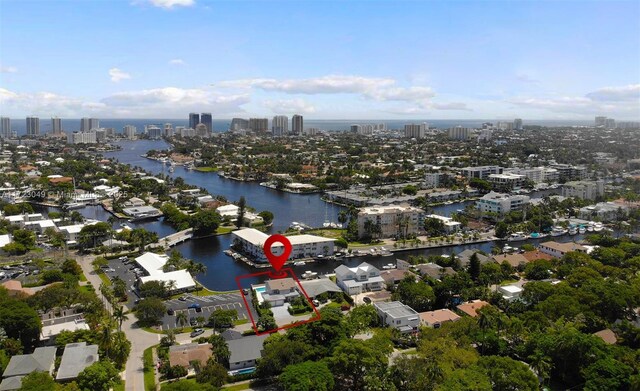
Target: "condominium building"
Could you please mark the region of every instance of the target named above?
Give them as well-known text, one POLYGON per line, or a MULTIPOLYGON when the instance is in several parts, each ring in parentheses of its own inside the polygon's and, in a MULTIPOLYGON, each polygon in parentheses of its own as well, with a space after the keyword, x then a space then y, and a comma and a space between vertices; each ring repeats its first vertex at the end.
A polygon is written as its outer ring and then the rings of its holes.
POLYGON ((174 135, 174 131, 173 126, 171 123, 165 123, 164 126, 163 135, 166 137, 170 137, 174 135))
POLYGON ((522 119, 518 118, 515 118, 513 124, 515 130, 522 130, 523 128, 523 124, 522 119))
POLYGON ((10 118, 8 117, 0 117, 0 137, 7 139, 12 137, 11 122, 10 118))
POLYGON ((595 119, 595 126, 598 127, 603 127, 607 118, 606 116, 596 116, 595 119))
POLYGON ((586 167, 580 166, 576 166, 565 164, 554 164, 550 167, 557 170, 559 179, 561 181, 577 181, 588 178, 588 172, 586 167))
MULTIPOLYGON (((335 239, 320 237, 320 236, 304 234, 287 236, 292 246, 292 250, 289 259, 311 258, 319 256, 331 256, 334 252, 334 243, 335 239)), ((264 253, 263 246, 269 236, 266 234, 254 228, 246 228, 231 232, 235 248, 246 255, 251 257, 252 261, 259 263, 266 263, 267 259, 264 253)), ((283 246, 279 243, 273 243, 271 250, 274 255, 282 254, 283 246)))
POLYGON ((599 180, 597 181, 578 181, 568 182, 563 185, 562 190, 562 196, 567 197, 573 197, 581 199, 594 200, 598 197, 604 196, 604 180, 599 180))
POLYGON ((470 138, 471 134, 471 129, 460 126, 458 126, 448 129, 448 136, 450 139, 457 140, 466 140, 470 138))
POLYGON ((299 135, 303 134, 304 124, 303 116, 302 115, 295 114, 292 118, 292 133, 295 135, 299 135))
POLYGON ((80 132, 87 132, 93 129, 96 129, 100 127, 99 119, 95 118, 89 118, 85 117, 81 119, 80 128, 80 132))
POLYGON ((427 125, 428 124, 425 123, 421 124, 405 124, 404 127, 404 137, 409 138, 414 138, 419 139, 424 138, 426 134, 427 125))
POLYGON ((213 132, 212 118, 212 114, 210 113, 201 113, 200 119, 200 123, 204 124, 207 128, 207 132, 209 133, 213 132))
POLYGON ((27 117, 26 120, 26 127, 27 135, 30 136, 39 136, 40 134, 40 122, 38 117, 27 117))
POLYGON ((474 178, 482 179, 484 180, 488 179, 489 175, 494 174, 503 174, 503 168, 498 166, 477 166, 475 167, 466 167, 461 169, 461 174, 469 179, 474 178))
POLYGON ((62 130, 61 119, 57 117, 52 117, 51 120, 51 133, 55 135, 58 135, 62 133, 62 130))
POLYGON ((358 214, 357 222, 358 226, 358 237, 376 236, 380 238, 399 237, 406 237, 410 235, 417 234, 422 230, 421 224, 424 222, 424 210, 415 207, 395 205, 379 206, 362 208, 358 214))
POLYGON ((288 133, 288 117, 283 115, 274 116, 272 120, 272 136, 286 136, 288 133))
POLYGON ((504 172, 507 174, 513 174, 525 176, 528 179, 536 183, 553 183, 558 182, 559 178, 559 174, 558 170, 552 168, 546 167, 531 167, 529 168, 514 168, 504 172))
POLYGON ((94 131, 92 132, 76 132, 68 133, 67 138, 67 142, 70 144, 93 144, 97 143, 96 132, 94 131))
POLYGON ((318 134, 320 133, 320 129, 318 128, 312 127, 304 130, 304 134, 307 135, 313 136, 318 134))
POLYGON ((520 210, 530 201, 530 197, 523 195, 510 195, 501 193, 497 193, 492 191, 481 198, 476 202, 476 208, 484 213, 489 212, 498 213, 496 214, 502 215, 514 210, 520 210))
POLYGON ((267 132, 269 128, 268 125, 268 119, 266 118, 250 118, 249 121, 249 129, 255 133, 263 133, 267 132))
POLYGON ((428 188, 436 188, 440 186, 440 183, 442 179, 445 174, 443 173, 437 172, 433 173, 428 171, 425 175, 425 187, 428 188))
POLYGON ((145 128, 145 132, 150 139, 160 139, 162 136, 162 130, 159 126, 155 125, 146 125, 145 128))
POLYGON ((132 140, 136 138, 137 129, 135 126, 131 125, 125 125, 123 128, 123 133, 126 138, 132 140))
POLYGON ((200 115, 197 113, 189 113, 189 128, 195 129, 196 127, 200 122, 200 115))
POLYGON ((245 119, 241 118, 233 118, 230 125, 229 130, 231 131, 235 131, 246 130, 250 128, 249 125, 249 121, 245 119))
POLYGON ((523 175, 504 173, 502 174, 493 174, 489 175, 487 179, 492 184, 492 188, 497 191, 502 191, 507 192, 521 188, 525 181, 526 177, 523 175))

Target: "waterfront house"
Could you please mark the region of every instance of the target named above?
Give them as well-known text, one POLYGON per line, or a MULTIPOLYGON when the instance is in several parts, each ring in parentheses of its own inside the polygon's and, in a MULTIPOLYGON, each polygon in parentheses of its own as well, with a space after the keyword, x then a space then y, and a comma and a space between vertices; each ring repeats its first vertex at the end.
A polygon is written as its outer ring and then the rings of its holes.
POLYGON ((390 269, 392 270, 384 270, 379 274, 385 282, 387 289, 392 288, 399 284, 402 280, 408 276, 415 278, 416 276, 415 274, 408 270, 390 269))
POLYGON ((64 352, 57 372, 56 379, 58 381, 70 381, 76 379, 83 370, 94 363, 99 361, 98 346, 96 345, 87 345, 86 342, 79 342, 65 345, 64 352))
POLYGON ((262 295, 263 299, 269 303, 273 307, 281 306, 290 301, 294 298, 300 296, 300 294, 297 290, 298 286, 296 282, 293 278, 280 278, 282 279, 269 280, 265 282, 265 291, 262 295))
POLYGON ((418 313, 410 307, 398 301, 391 302, 381 302, 373 304, 382 323, 390 327, 392 327, 404 333, 414 332, 417 331, 420 324, 420 317, 418 313))
MULTIPOLYGON (((292 250, 289 259, 313 258, 319 255, 324 256, 331 256, 334 252, 334 245, 335 239, 322 237, 314 235, 303 234, 287 236, 292 246, 292 250)), ((238 251, 251 258, 252 262, 262 263, 266 263, 267 259, 263 250, 263 246, 269 235, 254 228, 245 228, 232 232, 234 246, 238 251)), ((282 253, 284 247, 279 243, 274 243, 271 248, 274 255, 278 255, 282 253)))
POLYGON ((583 246, 579 244, 571 242, 565 243, 561 243, 553 241, 547 241, 539 245, 539 250, 544 253, 550 255, 554 257, 559 258, 565 255, 566 253, 574 251, 581 252, 587 252, 587 249, 583 246))
POLYGON ((419 313, 421 324, 424 326, 432 328, 440 328, 443 323, 450 322, 454 322, 460 319, 461 317, 452 311, 448 309, 441 309, 437 310, 424 312, 419 313))
POLYGON ((498 263, 501 264, 506 261, 508 263, 513 267, 516 268, 522 267, 528 263, 528 259, 522 254, 516 253, 509 253, 507 254, 499 254, 492 257, 493 260, 498 263))
POLYGON ((486 255, 480 252, 480 250, 474 249, 467 249, 458 254, 457 256, 460 261, 460 265, 463 267, 467 267, 470 263, 470 259, 473 254, 477 254, 477 257, 481 264, 484 264, 490 261, 490 258, 486 255))
POLYGON ((349 295, 354 295, 369 291, 378 291, 383 289, 385 283, 378 269, 367 263, 365 261, 356 267, 349 267, 342 265, 335 269, 337 284, 340 287, 349 295))
POLYGON ((421 276, 427 275, 432 278, 438 280, 442 279, 446 275, 455 275, 456 273, 454 269, 450 267, 443 267, 434 263, 428 263, 424 264, 415 265, 417 270, 421 276))
POLYGON ((342 291, 333 281, 328 278, 320 278, 313 280, 306 280, 299 282, 302 286, 308 297, 313 299, 322 294, 342 293, 342 291))

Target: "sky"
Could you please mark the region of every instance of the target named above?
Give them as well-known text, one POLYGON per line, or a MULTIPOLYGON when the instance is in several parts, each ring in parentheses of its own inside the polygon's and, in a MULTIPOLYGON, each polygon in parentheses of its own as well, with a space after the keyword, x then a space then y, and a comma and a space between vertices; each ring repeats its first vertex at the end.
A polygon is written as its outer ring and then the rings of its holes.
POLYGON ((13 117, 38 116, 121 118, 183 118, 190 112, 212 112, 216 118, 286 115, 301 114, 312 119, 590 119, 599 114, 622 120, 640 120, 640 1, 293 1, 118 0, 56 1, 0 0, 0 115, 13 117))

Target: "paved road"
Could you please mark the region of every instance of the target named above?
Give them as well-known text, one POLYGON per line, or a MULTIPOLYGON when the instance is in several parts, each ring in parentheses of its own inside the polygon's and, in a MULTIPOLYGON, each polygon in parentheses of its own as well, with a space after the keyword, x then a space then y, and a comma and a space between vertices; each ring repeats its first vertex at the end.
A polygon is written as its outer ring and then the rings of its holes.
MULTIPOLYGON (((125 334, 131 343, 131 352, 125 366, 125 390, 130 391, 144 391, 144 375, 142 358, 144 350, 158 343, 161 335, 147 332, 135 326, 136 319, 134 314, 130 313, 127 320, 122 323, 122 330, 125 334)), ((99 298, 101 298, 110 312, 111 306, 103 297, 99 289, 102 282, 98 275, 94 272, 91 263, 94 258, 93 256, 86 256, 82 257, 78 256, 77 260, 87 278, 92 284, 99 298)))

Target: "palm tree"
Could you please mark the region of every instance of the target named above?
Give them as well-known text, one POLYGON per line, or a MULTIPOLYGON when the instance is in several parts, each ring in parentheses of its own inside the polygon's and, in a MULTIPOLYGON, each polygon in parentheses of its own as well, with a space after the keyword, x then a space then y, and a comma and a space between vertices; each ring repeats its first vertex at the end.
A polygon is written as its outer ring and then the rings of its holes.
POLYGON ((188 320, 185 312, 178 312, 176 315, 176 323, 182 327, 184 327, 187 323, 188 320))
POLYGON ((113 320, 110 318, 105 318, 102 327, 99 339, 99 346, 105 351, 105 355, 109 357, 109 350, 112 345, 112 334, 113 320))
POLYGON ((118 331, 121 331, 121 328, 123 321, 128 320, 128 316, 125 313, 123 306, 118 306, 114 308, 112 316, 113 316, 114 320, 118 322, 118 331))
POLYGON ((549 357, 545 355, 540 351, 536 350, 533 355, 529 357, 531 367, 536 373, 540 379, 541 384, 545 384, 549 377, 549 374, 552 369, 553 365, 549 357))

